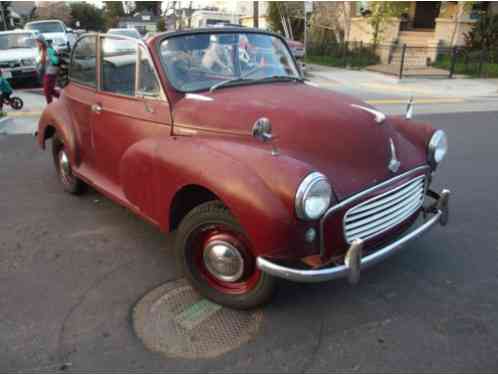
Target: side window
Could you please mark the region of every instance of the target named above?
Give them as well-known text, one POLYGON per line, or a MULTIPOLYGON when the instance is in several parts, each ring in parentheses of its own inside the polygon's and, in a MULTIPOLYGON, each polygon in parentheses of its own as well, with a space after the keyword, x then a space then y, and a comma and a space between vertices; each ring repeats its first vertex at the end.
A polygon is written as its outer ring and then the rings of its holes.
POLYGON ((96 36, 87 36, 79 40, 74 48, 69 72, 70 76, 70 80, 92 87, 96 87, 96 36))
POLYGON ((140 51, 138 83, 137 88, 137 94, 146 96, 151 97, 160 97, 160 88, 152 63, 143 47, 140 47, 139 51, 140 51))
POLYGON ((137 44, 135 41, 110 37, 103 37, 101 46, 102 66, 102 72, 101 89, 103 91, 130 96, 135 96, 135 81, 137 53, 137 44))

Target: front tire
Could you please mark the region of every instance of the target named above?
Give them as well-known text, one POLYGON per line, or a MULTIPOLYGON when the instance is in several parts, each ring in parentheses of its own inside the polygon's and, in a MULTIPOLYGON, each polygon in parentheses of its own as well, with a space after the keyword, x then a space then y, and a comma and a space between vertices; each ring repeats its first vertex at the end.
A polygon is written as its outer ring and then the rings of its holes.
POLYGON ((11 107, 16 110, 18 110, 22 109, 23 105, 24 104, 22 99, 18 97, 11 97, 10 102, 11 107))
POLYGON ((221 201, 210 201, 198 206, 188 213, 180 224, 176 238, 175 248, 180 265, 191 284, 205 297, 221 305, 237 309, 249 309, 263 304, 270 299, 275 289, 275 279, 271 276, 260 271, 257 267, 250 243, 242 228, 221 201))
POLYGON ((64 144, 56 135, 53 139, 52 144, 52 152, 57 174, 62 185, 64 190, 72 194, 78 195, 84 192, 86 186, 84 182, 74 175, 68 154, 68 153, 64 144))

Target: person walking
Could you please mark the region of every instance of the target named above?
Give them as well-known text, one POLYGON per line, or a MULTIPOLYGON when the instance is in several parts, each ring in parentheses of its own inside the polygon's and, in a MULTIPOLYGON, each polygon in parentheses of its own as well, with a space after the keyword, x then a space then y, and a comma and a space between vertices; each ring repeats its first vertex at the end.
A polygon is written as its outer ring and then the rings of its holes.
POLYGON ((51 103, 54 97, 59 99, 59 91, 55 88, 59 67, 59 58, 56 52, 52 46, 50 40, 45 40, 41 34, 37 38, 37 42, 40 53, 40 62, 42 67, 43 81, 43 89, 47 104, 51 103))

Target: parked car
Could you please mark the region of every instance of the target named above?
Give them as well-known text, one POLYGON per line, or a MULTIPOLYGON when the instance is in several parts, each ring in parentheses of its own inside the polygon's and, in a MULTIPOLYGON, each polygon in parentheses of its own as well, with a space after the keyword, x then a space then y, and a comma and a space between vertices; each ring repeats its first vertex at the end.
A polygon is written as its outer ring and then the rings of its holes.
POLYGON ((362 270, 399 251, 400 247, 438 223, 445 225, 448 219, 449 190, 438 194, 430 189, 431 181, 447 151, 446 134, 427 125, 398 117, 388 117, 371 106, 357 99, 317 87, 303 80, 285 40, 279 35, 252 29, 211 28, 160 34, 146 41, 107 35, 88 34, 79 39, 73 51, 69 82, 59 100, 47 106, 40 118, 37 137, 42 148, 51 137, 53 158, 63 188, 70 193, 82 193, 86 183, 166 232, 176 231, 175 251, 187 278, 202 295, 220 304, 236 308, 250 308, 268 301, 274 289, 276 277, 303 282, 315 282, 345 277, 356 283, 362 270), (237 50, 243 42, 249 55, 248 61, 239 61, 237 50), (131 47, 107 50, 114 40, 124 40, 131 47))
POLYGON ((134 28, 110 28, 107 33, 110 34, 116 35, 120 35, 134 38, 139 39, 141 38, 140 33, 134 28))
POLYGON ((296 59, 303 59, 305 55, 305 47, 303 42, 297 41, 289 39, 285 39, 291 51, 296 59))
POLYGON ((71 49, 74 44, 75 36, 71 29, 66 28, 65 24, 59 20, 43 20, 39 21, 34 21, 26 23, 25 30, 29 30, 34 31, 41 33, 46 40, 52 40, 52 44, 55 50, 59 53, 67 52, 71 49))
POLYGON ((8 31, 0 32, 0 67, 4 78, 14 80, 33 80, 36 82, 40 82, 40 67, 38 62, 39 58, 39 54, 35 39, 35 35, 30 31, 18 30, 13 31, 8 31))

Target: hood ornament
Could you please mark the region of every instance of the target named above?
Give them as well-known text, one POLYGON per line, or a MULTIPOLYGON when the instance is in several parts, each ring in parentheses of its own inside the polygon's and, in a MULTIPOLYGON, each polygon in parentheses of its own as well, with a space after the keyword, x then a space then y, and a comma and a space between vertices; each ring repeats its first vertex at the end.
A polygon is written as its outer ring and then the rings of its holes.
POLYGON ((401 163, 400 162, 397 158, 396 151, 396 149, 392 138, 389 138, 390 146, 390 155, 391 157, 388 166, 388 168, 391 172, 396 173, 399 169, 401 163))
POLYGON ((383 113, 377 110, 370 108, 354 104, 351 104, 351 107, 357 108, 372 114, 374 115, 375 122, 379 124, 381 124, 385 121, 386 117, 387 116, 383 113))
POLYGON ((408 120, 412 119, 413 115, 413 95, 409 100, 407 104, 407 107, 405 117, 408 120))

